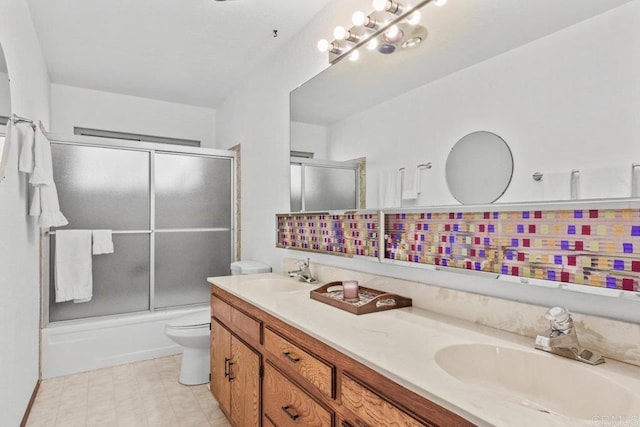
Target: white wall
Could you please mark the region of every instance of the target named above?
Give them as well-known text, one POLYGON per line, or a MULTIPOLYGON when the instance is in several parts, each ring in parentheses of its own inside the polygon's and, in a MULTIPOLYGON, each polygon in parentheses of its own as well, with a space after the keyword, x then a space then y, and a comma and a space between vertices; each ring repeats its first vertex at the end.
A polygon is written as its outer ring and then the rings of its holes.
POLYGON ((327 159, 327 127, 323 126, 299 122, 291 122, 290 132, 291 146, 291 150, 309 152, 314 153, 314 159, 327 159))
POLYGON ((0 72, 0 116, 4 116, 6 117, 10 116, 11 111, 9 86, 8 79, 8 74, 6 73, 0 72))
MULTIPOLYGON (((563 305, 574 311, 636 321, 640 321, 636 302, 521 285, 522 284, 461 274, 377 263, 365 260, 285 250, 275 248, 275 213, 289 211, 289 141, 288 137, 289 117, 289 92, 327 66, 326 56, 317 53, 315 46, 318 39, 329 36, 336 23, 345 23, 353 11, 359 8, 367 9, 371 6, 355 1, 336 0, 323 10, 281 51, 259 66, 218 111, 218 139, 224 146, 241 142, 243 159, 242 178, 242 256, 246 259, 257 259, 271 264, 276 271, 280 271, 284 256, 303 258, 310 256, 312 261, 367 272, 395 277, 546 306, 563 305)), ((505 129, 507 133, 504 137, 510 144, 515 142, 505 122, 519 116, 517 111, 503 118, 498 114, 492 115, 495 110, 478 115, 478 122, 457 123, 443 114, 437 115, 433 121, 446 119, 451 128, 448 135, 437 135, 438 140, 455 141, 470 130, 477 130, 478 126, 505 129)), ((602 136, 592 143, 608 146, 612 139, 602 136)), ((564 102, 563 91, 547 101, 551 103, 564 102)), ((409 118, 425 120, 426 112, 418 110, 409 118)), ((575 134, 562 134, 556 140, 570 140, 575 134)), ((481 89, 483 73, 474 78, 481 89)), ((443 97, 462 96, 441 91, 443 97)), ((517 86, 526 86, 532 82, 520 81, 517 86)), ((638 94, 637 82, 630 90, 638 94)), ((348 154, 345 158, 358 157, 362 154, 348 154)), ((629 115, 638 114, 636 110, 622 113, 629 115)), ((516 158, 521 158, 521 153, 514 149, 516 158)), ((536 125, 543 128, 549 124, 542 122, 536 125)), ((395 158, 388 158, 388 164, 396 162, 395 158)), ((505 54, 505 60, 517 52, 505 54)), ((473 78, 469 77, 468 85, 473 85, 473 78)), ((505 69, 502 76, 510 74, 505 69)), ((394 133, 390 140, 397 140, 394 133)), ((594 119, 590 115, 585 121, 594 119)), ((605 59, 601 65, 608 65, 605 59)), ((516 163, 516 170, 522 166, 516 163)))
POLYGON ((73 136, 74 127, 80 127, 167 137, 200 140, 202 148, 229 148, 216 146, 216 110, 167 102, 132 96, 86 89, 57 84, 51 84, 51 132, 73 136))
POLYGON ((413 167, 420 163, 433 162, 433 168, 422 172, 423 192, 417 202, 404 202, 403 207, 458 204, 447 189, 444 170, 449 151, 458 139, 471 132, 483 130, 498 134, 510 145, 515 164, 512 182, 500 202, 543 200, 543 184, 532 179, 533 172, 583 170, 599 166, 624 165, 629 169, 632 162, 640 162, 640 121, 637 116, 640 109, 640 57, 636 54, 640 49, 640 2, 633 2, 458 72, 331 125, 328 132, 328 147, 330 158, 343 159, 367 155, 367 207, 379 208, 377 187, 380 171, 388 168, 413 167))
MULTIPOLYGON (((17 151, 15 145, 10 153, 7 179, 0 184, 0 343, 0 425, 18 426, 39 377, 39 282, 38 231, 34 221, 27 216, 27 180, 17 172, 17 151)), ((34 29, 26 0, 3 0, 0 4, 0 40, 5 56, 11 81, 11 92, 12 108, 15 113, 42 121, 44 125, 49 125, 49 78, 39 42, 34 29)))

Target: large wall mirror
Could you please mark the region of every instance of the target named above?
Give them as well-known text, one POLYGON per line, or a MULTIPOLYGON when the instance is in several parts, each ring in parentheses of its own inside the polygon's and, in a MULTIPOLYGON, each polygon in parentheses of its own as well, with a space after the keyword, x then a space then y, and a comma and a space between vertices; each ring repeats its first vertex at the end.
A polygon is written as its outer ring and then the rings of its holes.
POLYGON ((4 171, 4 165, 6 161, 7 152, 5 154, 5 142, 6 126, 11 114, 11 104, 8 71, 2 46, 0 44, 0 183, 3 179, 4 171))
MULTIPOLYGON (((554 177, 575 170, 585 174, 606 167, 629 171, 631 175, 617 197, 633 197, 633 162, 640 162, 640 121, 637 116, 640 104, 640 0, 494 0, 487 2, 451 0, 441 8, 430 2, 421 9, 422 42, 409 49, 397 48, 391 55, 362 49, 359 61, 341 60, 291 93, 291 149, 316 153, 315 158, 336 162, 366 157, 366 208, 390 208, 384 193, 390 178, 408 182, 419 182, 419 191, 399 201, 402 207, 452 205, 459 203, 448 189, 445 168, 449 153, 456 142, 466 135, 478 131, 486 131, 500 136, 508 145, 514 161, 513 177, 497 203, 557 200, 563 197, 544 189, 554 177), (542 173, 543 180, 532 179, 535 172, 542 173), (401 168, 406 172, 399 177, 395 176, 401 168), (418 167, 430 163, 430 168, 418 167)), ((488 155, 477 158, 474 167, 493 168, 498 160, 488 155)), ((585 191, 576 198, 601 198, 609 195, 585 191)), ((464 174, 474 168, 460 168, 459 183, 475 179, 464 174)))

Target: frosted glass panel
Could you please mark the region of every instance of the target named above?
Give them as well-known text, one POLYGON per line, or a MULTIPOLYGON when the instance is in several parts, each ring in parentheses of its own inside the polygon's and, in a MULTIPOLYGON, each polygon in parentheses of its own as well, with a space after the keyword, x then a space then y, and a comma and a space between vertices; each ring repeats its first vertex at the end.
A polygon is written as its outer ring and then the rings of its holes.
POLYGON ((54 143, 52 147, 53 169, 62 211, 70 222, 66 228, 75 229, 91 229, 140 230, 149 229, 149 153, 128 150, 60 144, 54 143))
POLYGON ((305 211, 320 211, 331 210, 356 209, 356 171, 353 169, 345 169, 310 166, 306 165, 304 169, 304 187, 305 211))
POLYGON ((114 254, 98 255, 92 257, 93 267, 93 297, 90 302, 82 303, 67 302, 55 303, 55 279, 53 262, 55 251, 55 236, 51 235, 51 252, 50 309, 50 321, 57 321, 141 311, 147 311, 149 307, 149 291, 150 269, 149 250, 150 238, 148 234, 121 234, 113 235, 114 247, 114 254))
POLYGON ((196 156, 158 153, 155 160, 156 222, 156 228, 229 228, 231 224, 231 160, 225 159, 196 156))
POLYGON ((302 209, 302 188, 301 165, 292 164, 290 168, 290 177, 291 181, 290 183, 291 205, 291 212, 300 212, 302 209))
POLYGON ((200 232, 188 232, 156 233, 155 298, 155 307, 167 307, 208 302, 210 298, 210 287, 206 280, 207 277, 229 275, 231 258, 231 231, 200 232))

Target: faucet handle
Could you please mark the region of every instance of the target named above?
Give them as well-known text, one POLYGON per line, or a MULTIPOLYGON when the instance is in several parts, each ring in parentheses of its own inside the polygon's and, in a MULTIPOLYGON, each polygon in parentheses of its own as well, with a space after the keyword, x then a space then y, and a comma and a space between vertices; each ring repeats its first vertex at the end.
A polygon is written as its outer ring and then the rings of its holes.
POLYGON ((571 329, 573 325, 573 321, 569 312, 566 308, 556 306, 549 309, 545 315, 546 319, 550 320, 552 328, 553 329, 561 332, 565 332, 571 329))

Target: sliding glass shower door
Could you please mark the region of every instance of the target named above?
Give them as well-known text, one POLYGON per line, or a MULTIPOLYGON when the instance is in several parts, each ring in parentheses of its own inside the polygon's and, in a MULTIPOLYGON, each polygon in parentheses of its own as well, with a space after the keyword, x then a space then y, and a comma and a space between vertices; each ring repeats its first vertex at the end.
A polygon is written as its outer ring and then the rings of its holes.
POLYGON ((70 224, 61 229, 112 229, 115 250, 113 254, 93 256, 93 299, 87 303, 55 302, 55 230, 49 235, 50 261, 49 300, 49 322, 144 311, 209 302, 209 292, 205 277, 228 274, 232 251, 232 179, 233 157, 159 151, 152 149, 132 149, 128 147, 110 147, 54 142, 52 146, 54 177, 57 184, 61 207, 70 224))

